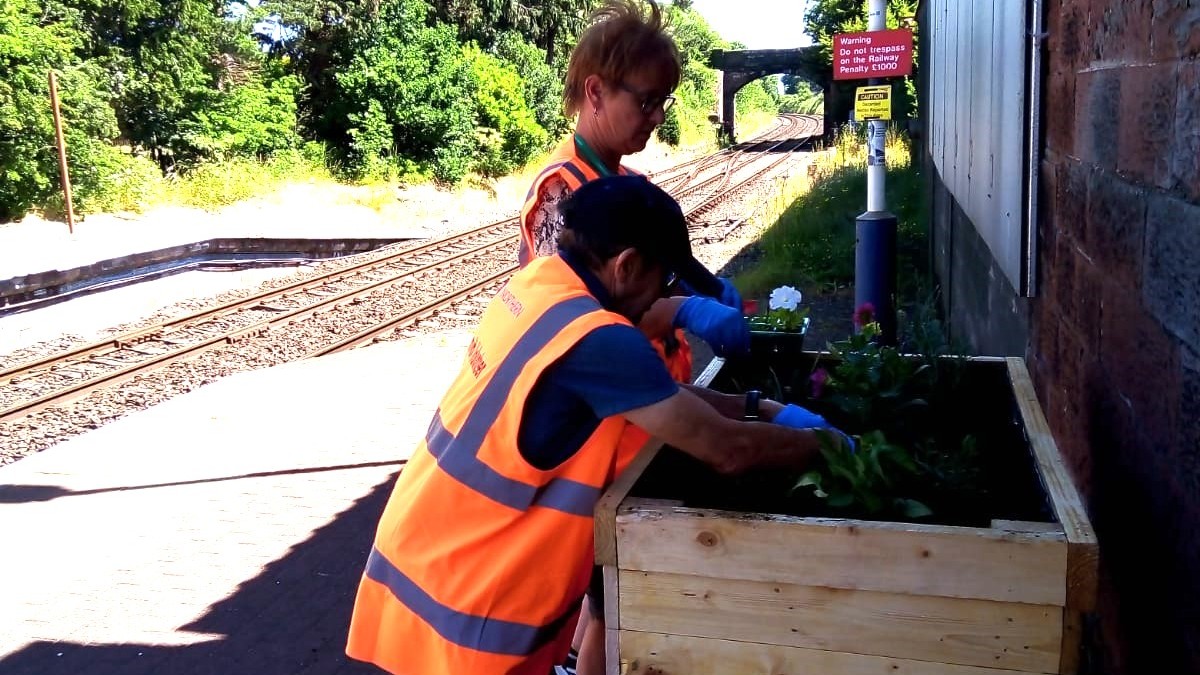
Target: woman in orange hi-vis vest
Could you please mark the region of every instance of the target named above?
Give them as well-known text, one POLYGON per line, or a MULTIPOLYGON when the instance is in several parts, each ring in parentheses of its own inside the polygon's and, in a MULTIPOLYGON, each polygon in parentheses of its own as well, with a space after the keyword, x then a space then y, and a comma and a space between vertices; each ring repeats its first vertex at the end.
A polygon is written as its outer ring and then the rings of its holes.
MULTIPOLYGON (((686 223, 676 201, 642 177, 626 176, 597 179, 581 187, 566 201, 560 253, 536 259, 512 277, 484 311, 457 378, 441 400, 426 435, 399 476, 379 524, 357 593, 346 653, 399 675, 547 675, 565 656, 592 568, 594 503, 633 457, 620 445, 624 427, 633 423, 721 472, 735 473, 754 467, 805 468, 818 453, 822 421, 805 410, 749 396, 727 395, 674 382, 636 323, 665 292, 670 274, 691 282, 705 271, 691 255, 686 223), (557 416, 565 398, 575 402, 569 420, 557 416)), ((593 666, 581 659, 580 674, 593 666)), ((846 438, 830 428, 830 439, 846 438)))
MULTIPOLYGON (((674 42, 666 32, 660 7, 652 1, 610 0, 594 14, 591 26, 582 34, 571 55, 564 91, 565 114, 578 117, 574 134, 557 147, 545 169, 535 178, 522 209, 519 260, 523 266, 535 257, 555 254, 561 224, 558 203, 583 183, 604 176, 638 173, 621 163, 624 156, 642 151, 674 102, 673 92, 681 78, 680 56, 674 42)), ((682 329, 689 329, 710 344, 722 356, 743 351, 749 339, 741 313, 741 299, 733 285, 710 274, 696 281, 690 292, 720 299, 684 318, 696 318, 683 326, 677 311, 683 297, 662 299, 648 314, 641 327, 647 332, 677 382, 692 381, 692 354, 682 329)))
MULTIPOLYGON (((581 35, 571 55, 564 90, 564 113, 577 119, 575 133, 558 146, 529 189, 521 214, 520 263, 522 267, 538 256, 555 255, 563 220, 557 205, 583 184, 604 176, 639 173, 621 163, 625 156, 642 151, 674 102, 672 93, 682 78, 680 56, 673 40, 665 31, 661 11, 655 3, 619 0, 608 2, 597 11, 589 28, 581 35)), ((727 356, 741 351, 748 343, 748 330, 741 315, 742 301, 733 285, 710 274, 697 281, 693 291, 718 298, 681 315, 678 311, 683 298, 664 298, 653 307, 641 324, 675 381, 691 382, 693 367, 692 350, 684 334, 685 327, 712 345, 718 355, 727 356)), ((575 637, 570 659, 562 670, 569 675, 588 617, 598 615, 600 608, 590 607, 575 637)), ((633 426, 626 431, 625 443, 640 449, 650 436, 633 426)))

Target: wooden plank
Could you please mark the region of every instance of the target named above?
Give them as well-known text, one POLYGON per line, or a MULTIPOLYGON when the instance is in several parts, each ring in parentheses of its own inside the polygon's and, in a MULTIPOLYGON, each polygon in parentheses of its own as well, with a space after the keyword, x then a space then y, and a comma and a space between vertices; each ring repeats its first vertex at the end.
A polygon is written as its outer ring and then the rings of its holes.
POLYGON ((1035 532, 1056 533, 1065 535, 1062 526, 1058 523, 1053 523, 1030 521, 1022 521, 995 519, 990 523, 991 529, 1015 532, 1035 532))
POLYGON ((623 666, 622 675, 943 675, 1019 675, 1020 671, 938 663, 774 645, 624 630, 620 632, 623 666))
POLYGON ((594 511, 594 540, 596 564, 617 566, 618 550, 616 538, 616 514, 617 508, 646 468, 662 447, 662 441, 651 437, 622 474, 618 476, 597 502, 594 511))
POLYGON ((606 628, 611 629, 620 629, 619 604, 619 579, 617 567, 606 565, 602 568, 604 603, 604 617, 606 628))
POLYGON ((1060 660, 1063 607, 832 589, 805 585, 707 578, 678 574, 622 571, 619 580, 622 629, 761 643, 933 662, 1047 673, 1058 671, 1060 660))
POLYGON ((606 627, 605 648, 605 667, 606 675, 625 675, 628 671, 628 665, 622 662, 620 655, 621 643, 621 634, 616 628, 606 627))
POLYGON ((621 508, 646 508, 683 507, 685 503, 683 500, 642 497, 635 497, 629 496, 621 504, 621 508))
POLYGON ((721 357, 714 357, 707 365, 703 371, 698 375, 693 382, 694 385, 700 387, 709 387, 713 380, 720 371, 725 363, 725 359, 721 357))
POLYGON ((1063 632, 1061 656, 1058 673, 1062 675, 1076 675, 1079 671, 1081 651, 1082 631, 1082 612, 1066 607, 1063 618, 1063 632))
POLYGON ((1063 535, 1051 533, 1023 533, 974 528, 761 515, 675 507, 641 509, 622 507, 616 519, 620 569, 681 573, 709 577, 793 583, 840 588, 1063 606, 1066 596, 1067 549, 1063 535))
POLYGON ((1098 589, 1098 547, 1096 537, 1082 499, 1067 469, 1044 416, 1029 374, 1023 359, 1014 357, 1007 360, 1009 377, 1042 482, 1068 541, 1068 565, 1066 581, 1067 607, 1083 611, 1094 610, 1098 589))

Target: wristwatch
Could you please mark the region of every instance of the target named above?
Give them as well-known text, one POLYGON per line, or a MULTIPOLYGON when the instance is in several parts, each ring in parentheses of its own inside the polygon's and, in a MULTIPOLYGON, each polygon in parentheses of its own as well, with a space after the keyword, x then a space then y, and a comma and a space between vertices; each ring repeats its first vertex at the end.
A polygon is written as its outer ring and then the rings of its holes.
POLYGON ((743 420, 748 421, 756 421, 761 419, 760 414, 760 400, 763 393, 759 390, 748 390, 745 395, 745 405, 744 409, 743 420))

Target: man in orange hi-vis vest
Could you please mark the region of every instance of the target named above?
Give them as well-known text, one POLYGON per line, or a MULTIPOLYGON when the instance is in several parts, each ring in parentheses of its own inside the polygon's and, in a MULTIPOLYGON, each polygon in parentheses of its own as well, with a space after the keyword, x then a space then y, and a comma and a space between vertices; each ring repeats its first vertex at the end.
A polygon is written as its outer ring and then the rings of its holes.
MULTIPOLYGON (((585 592, 593 594, 593 511, 596 501, 638 452, 620 443, 626 424, 636 424, 666 443, 728 474, 760 466, 804 468, 817 453, 820 433, 850 444, 851 440, 802 408, 761 400, 758 421, 743 421, 746 398, 676 383, 635 322, 666 291, 671 277, 694 278, 703 268, 691 255, 686 224, 676 201, 642 177, 616 176, 585 183, 563 204, 564 226, 558 255, 539 257, 513 276, 485 310, 456 380, 442 399, 426 434, 398 479, 380 521, 357 594, 346 653, 399 675, 495 674, 546 675, 566 656, 585 592)), ((601 673, 604 665, 604 623, 599 615, 588 624, 579 659, 579 674, 601 673)))

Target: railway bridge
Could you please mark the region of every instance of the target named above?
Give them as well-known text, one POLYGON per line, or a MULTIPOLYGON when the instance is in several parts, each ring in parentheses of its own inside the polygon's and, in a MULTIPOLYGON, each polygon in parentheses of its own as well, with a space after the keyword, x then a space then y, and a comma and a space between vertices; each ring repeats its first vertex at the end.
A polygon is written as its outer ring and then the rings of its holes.
POLYGON ((774 74, 794 74, 820 87, 824 93, 826 110, 824 128, 827 135, 831 128, 831 116, 829 112, 835 93, 832 83, 832 75, 828 66, 822 63, 819 57, 819 47, 806 47, 793 49, 715 50, 710 54, 709 65, 720 72, 718 122, 721 126, 723 136, 731 140, 736 140, 735 117, 735 95, 745 85, 761 77, 774 74))

